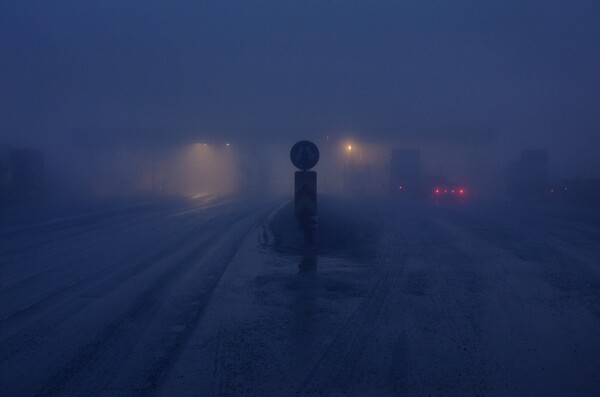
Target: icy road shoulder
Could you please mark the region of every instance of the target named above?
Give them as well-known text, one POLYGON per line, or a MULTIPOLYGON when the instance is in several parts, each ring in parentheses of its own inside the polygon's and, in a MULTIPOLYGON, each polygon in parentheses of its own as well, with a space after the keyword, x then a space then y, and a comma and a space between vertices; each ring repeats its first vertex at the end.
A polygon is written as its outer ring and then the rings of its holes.
POLYGON ((267 225, 255 230, 235 256, 213 296, 204 317, 159 390, 165 395, 469 395, 498 394, 502 395, 563 394, 594 395, 600 386, 600 354, 599 291, 587 286, 598 285, 599 266, 589 258, 599 258, 600 245, 590 241, 582 248, 561 241, 573 231, 545 217, 534 219, 514 213, 502 217, 473 214, 462 208, 439 208, 385 204, 363 213, 358 208, 330 201, 321 205, 321 214, 330 212, 330 219, 322 219, 316 248, 302 250, 298 233, 283 224, 291 217, 291 207, 284 207, 272 214, 267 225), (559 271, 570 280, 569 290, 582 290, 582 294, 565 296, 564 286, 557 285, 551 273, 559 271), (544 249, 561 255, 550 264, 544 249), (517 244, 527 234, 531 247, 517 244), (578 265, 571 259, 584 257, 587 263, 578 265), (563 234, 549 238, 547 229, 563 234))

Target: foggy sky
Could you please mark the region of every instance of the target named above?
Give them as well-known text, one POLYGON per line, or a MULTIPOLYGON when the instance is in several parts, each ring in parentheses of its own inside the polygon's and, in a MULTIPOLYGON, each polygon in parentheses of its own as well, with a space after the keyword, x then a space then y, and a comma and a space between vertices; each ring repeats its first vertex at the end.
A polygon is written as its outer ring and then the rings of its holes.
POLYGON ((599 145, 600 73, 600 2, 552 0, 474 1, 285 1, 94 1, 66 0, 60 1, 3 1, 0 6, 0 143, 31 145, 161 141, 165 143, 219 137, 232 140, 255 139, 281 142, 328 133, 349 134, 367 140, 421 137, 449 142, 486 145, 517 141, 526 146, 568 146, 576 150, 599 145))

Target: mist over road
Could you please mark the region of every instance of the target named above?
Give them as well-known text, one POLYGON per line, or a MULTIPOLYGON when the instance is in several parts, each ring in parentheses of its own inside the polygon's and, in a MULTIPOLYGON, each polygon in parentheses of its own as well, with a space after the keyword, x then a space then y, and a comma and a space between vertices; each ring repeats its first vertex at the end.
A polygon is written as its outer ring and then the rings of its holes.
POLYGON ((305 248, 293 218, 293 208, 287 199, 245 200, 204 197, 193 199, 131 199, 59 211, 51 217, 12 218, 0 224, 0 389, 8 395, 357 395, 594 395, 600 387, 600 213, 560 206, 438 205, 376 199, 351 199, 332 196, 320 198, 319 226, 314 247, 305 248))

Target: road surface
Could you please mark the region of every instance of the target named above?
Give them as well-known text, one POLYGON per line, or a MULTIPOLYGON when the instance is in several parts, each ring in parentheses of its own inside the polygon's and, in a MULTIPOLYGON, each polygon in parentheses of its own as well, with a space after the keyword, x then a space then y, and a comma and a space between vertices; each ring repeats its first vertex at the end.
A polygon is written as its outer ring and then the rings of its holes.
POLYGON ((293 210, 287 199, 247 200, 201 197, 193 199, 139 199, 60 211, 45 217, 12 216, 0 223, 0 389, 3 395, 201 395, 598 395, 600 384, 600 223, 599 212, 573 208, 494 205, 429 205, 381 200, 353 200, 331 197, 321 199, 317 245, 306 249, 293 222, 293 210))

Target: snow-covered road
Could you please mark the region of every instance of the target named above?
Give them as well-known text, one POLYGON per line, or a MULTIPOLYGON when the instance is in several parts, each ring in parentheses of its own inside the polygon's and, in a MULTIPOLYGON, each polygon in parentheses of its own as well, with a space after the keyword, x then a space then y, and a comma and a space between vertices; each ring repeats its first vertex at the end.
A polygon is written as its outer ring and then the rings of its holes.
POLYGON ((380 200, 344 200, 333 197, 322 198, 316 247, 304 248, 294 224, 292 207, 284 200, 258 200, 206 199, 132 200, 44 218, 21 220, 17 217, 0 224, 0 389, 4 395, 379 395, 599 395, 600 376, 600 214, 558 207, 458 206, 421 205, 380 200))

